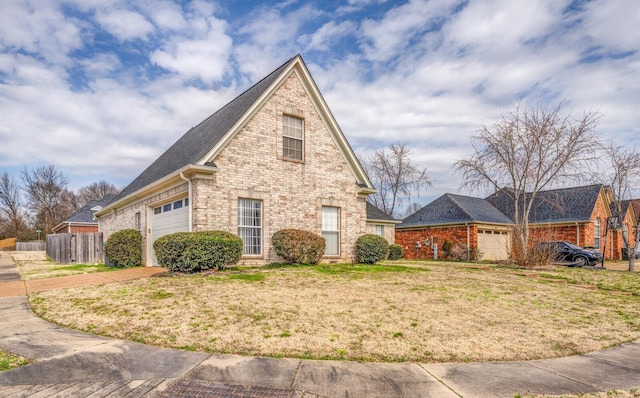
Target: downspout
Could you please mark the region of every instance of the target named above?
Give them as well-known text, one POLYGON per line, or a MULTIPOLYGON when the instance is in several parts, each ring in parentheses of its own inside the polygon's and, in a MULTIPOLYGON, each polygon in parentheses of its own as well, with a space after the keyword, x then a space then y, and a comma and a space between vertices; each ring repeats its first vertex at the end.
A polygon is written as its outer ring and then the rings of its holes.
POLYGON ((192 232, 193 226, 192 227, 193 221, 193 210, 192 189, 192 180, 185 177, 183 172, 180 172, 179 177, 180 175, 180 178, 188 183, 188 194, 189 206, 188 210, 189 216, 189 232, 192 232))
POLYGON ((465 223, 465 224, 467 228, 466 234, 467 232, 467 261, 470 261, 470 227, 468 223, 465 223))
POLYGON ((575 223, 576 227, 576 245, 579 246, 580 246, 580 227, 578 222, 575 223))

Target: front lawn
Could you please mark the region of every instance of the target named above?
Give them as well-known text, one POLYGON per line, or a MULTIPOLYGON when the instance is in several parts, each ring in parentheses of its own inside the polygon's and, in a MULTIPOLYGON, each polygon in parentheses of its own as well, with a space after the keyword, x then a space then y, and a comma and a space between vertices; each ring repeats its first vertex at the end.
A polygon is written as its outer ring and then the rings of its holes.
POLYGON ((120 283, 39 293, 29 297, 35 313, 50 321, 89 332, 161 346, 211 352, 277 357, 404 362, 523 360, 555 357, 594 351, 640 338, 640 274, 561 268, 546 272, 547 279, 536 279, 493 267, 489 271, 452 263, 403 261, 371 266, 359 265, 277 266, 228 270, 209 275, 149 278, 120 283), (598 284, 613 290, 590 290, 578 286, 587 283, 598 284), (563 278, 569 283, 553 283, 563 278))
POLYGON ((97 264, 60 264, 49 260, 43 252, 19 252, 13 255, 14 261, 23 280, 30 280, 59 277, 73 275, 117 270, 117 268, 110 268, 101 263, 97 264))

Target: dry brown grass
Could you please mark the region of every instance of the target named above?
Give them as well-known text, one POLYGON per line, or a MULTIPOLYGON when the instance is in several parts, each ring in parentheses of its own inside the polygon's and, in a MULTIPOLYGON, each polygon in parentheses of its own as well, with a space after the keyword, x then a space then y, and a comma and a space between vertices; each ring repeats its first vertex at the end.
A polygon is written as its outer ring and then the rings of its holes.
MULTIPOLYGON (((212 352, 281 357, 340 359, 374 361, 413 361, 417 362, 523 360, 555 357, 592 351, 640 338, 640 288, 631 295, 622 295, 607 291, 591 291, 569 284, 552 283, 503 272, 464 268, 445 263, 401 263, 372 266, 343 265, 249 269, 225 271, 211 276, 192 276, 153 278, 101 286, 40 293, 31 297, 32 308, 46 319, 81 330, 161 346, 212 352)), ((637 279, 622 284, 631 290, 640 286, 639 274, 630 274, 637 279)), ((615 281, 622 273, 599 271, 598 278, 608 275, 615 281)), ((595 276, 594 271, 576 270, 585 273, 584 280, 595 276)), ((558 270, 557 278, 567 275, 558 270)))
POLYGON ((37 251, 39 252, 15 252, 12 256, 19 272, 23 280, 31 280, 58 277, 71 275, 110 271, 114 268, 108 268, 103 264, 60 264, 47 259, 45 252, 37 251))
POLYGON ((574 395, 558 395, 554 396, 544 395, 527 395, 522 398, 636 398, 640 397, 640 390, 611 390, 606 392, 596 393, 589 393, 574 395))

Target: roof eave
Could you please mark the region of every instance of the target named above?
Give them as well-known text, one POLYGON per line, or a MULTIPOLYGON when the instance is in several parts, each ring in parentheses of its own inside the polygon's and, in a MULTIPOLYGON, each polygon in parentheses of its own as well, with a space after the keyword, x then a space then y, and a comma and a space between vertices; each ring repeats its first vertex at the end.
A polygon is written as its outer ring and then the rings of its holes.
POLYGON ((123 207, 164 189, 168 186, 184 180, 181 176, 190 179, 194 177, 205 178, 209 177, 219 170, 213 166, 207 166, 196 164, 189 164, 173 172, 162 178, 151 183, 124 197, 117 201, 111 203, 95 214, 97 218, 107 214, 115 209, 123 207))

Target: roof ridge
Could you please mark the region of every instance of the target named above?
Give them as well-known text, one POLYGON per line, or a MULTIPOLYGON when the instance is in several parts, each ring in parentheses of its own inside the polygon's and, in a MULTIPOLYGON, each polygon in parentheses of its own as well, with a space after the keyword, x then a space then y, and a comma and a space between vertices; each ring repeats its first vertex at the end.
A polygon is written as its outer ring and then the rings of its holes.
MULTIPOLYGON (((445 195, 452 200, 452 201, 462 212, 468 216, 471 220, 476 221, 475 217, 464 208, 452 195, 454 195, 455 194, 446 193, 445 195)), ((484 199, 479 198, 479 199, 484 200, 484 199)))

